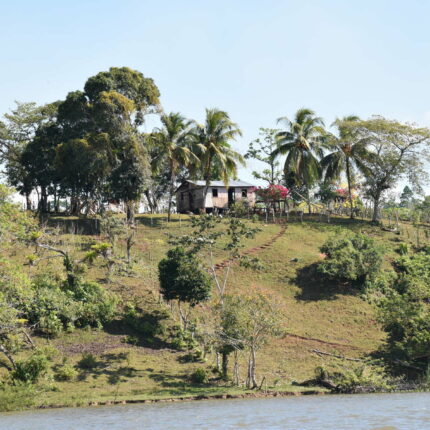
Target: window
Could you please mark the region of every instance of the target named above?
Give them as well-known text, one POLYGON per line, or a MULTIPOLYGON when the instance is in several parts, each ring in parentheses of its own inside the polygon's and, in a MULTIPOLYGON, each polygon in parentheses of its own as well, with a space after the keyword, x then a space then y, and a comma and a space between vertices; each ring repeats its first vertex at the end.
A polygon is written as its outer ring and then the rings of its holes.
POLYGON ((247 189, 242 189, 242 194, 241 192, 242 198, 247 198, 247 189))
POLYGON ((184 201, 184 193, 181 193, 181 201, 184 201))
POLYGON ((218 197, 218 190, 217 188, 213 188, 212 191, 212 197, 218 197))

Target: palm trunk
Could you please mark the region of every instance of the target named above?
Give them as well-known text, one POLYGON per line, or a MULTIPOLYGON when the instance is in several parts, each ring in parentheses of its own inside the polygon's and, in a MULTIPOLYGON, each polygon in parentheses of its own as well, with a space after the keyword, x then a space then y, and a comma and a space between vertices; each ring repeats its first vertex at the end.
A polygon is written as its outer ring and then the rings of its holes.
POLYGON ((347 157, 346 164, 346 172, 348 187, 348 193, 350 205, 350 218, 353 219, 354 217, 353 205, 351 189, 351 180, 350 163, 348 158, 347 157))
POLYGON ((171 213, 172 203, 174 191, 175 176, 172 171, 171 175, 170 182, 169 199, 168 206, 168 222, 170 222, 171 218, 171 213))
POLYGON ((311 204, 310 199, 310 191, 308 186, 306 186, 306 194, 308 209, 308 213, 311 214, 312 212, 311 204))
POLYGON ((206 198, 210 184, 210 174, 211 162, 211 158, 209 158, 206 165, 204 178, 205 182, 205 186, 203 191, 203 195, 202 208, 201 206, 202 212, 205 212, 206 206, 206 198))

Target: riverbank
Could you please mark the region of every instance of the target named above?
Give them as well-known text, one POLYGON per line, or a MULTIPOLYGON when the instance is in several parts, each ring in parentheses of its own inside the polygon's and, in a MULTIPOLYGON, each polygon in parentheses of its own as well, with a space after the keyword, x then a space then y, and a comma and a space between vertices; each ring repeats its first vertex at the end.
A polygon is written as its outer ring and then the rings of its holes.
POLYGON ((259 391, 247 392, 236 394, 202 394, 194 396, 181 396, 165 398, 130 399, 93 401, 91 401, 86 404, 73 405, 69 404, 61 404, 41 405, 31 409, 55 409, 73 407, 80 407, 107 406, 133 404, 143 404, 166 403, 190 401, 211 400, 244 399, 249 399, 287 397, 291 397, 315 395, 320 395, 333 394, 327 390, 317 388, 299 391, 259 391))

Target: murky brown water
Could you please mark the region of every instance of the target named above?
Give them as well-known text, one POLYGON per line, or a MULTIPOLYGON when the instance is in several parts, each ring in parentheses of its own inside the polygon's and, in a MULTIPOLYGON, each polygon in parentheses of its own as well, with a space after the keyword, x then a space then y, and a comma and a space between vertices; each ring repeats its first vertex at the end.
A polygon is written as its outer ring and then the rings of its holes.
POLYGON ((109 406, 86 408, 45 410, 0 414, 0 430, 133 430, 142 429, 185 430, 198 429, 293 429, 297 430, 324 429, 421 430, 430 429, 430 393, 409 393, 399 394, 336 396, 306 396, 295 398, 200 401, 166 404, 109 406))

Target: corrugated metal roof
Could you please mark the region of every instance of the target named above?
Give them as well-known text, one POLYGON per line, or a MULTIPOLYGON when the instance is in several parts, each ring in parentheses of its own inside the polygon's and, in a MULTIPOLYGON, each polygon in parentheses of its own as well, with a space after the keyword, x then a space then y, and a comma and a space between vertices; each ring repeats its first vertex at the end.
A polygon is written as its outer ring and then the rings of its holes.
MULTIPOLYGON (((252 187, 255 185, 239 180, 230 180, 228 184, 229 187, 252 187)), ((211 181, 209 186, 214 187, 225 187, 225 185, 223 181, 211 181)), ((189 180, 185 181, 198 186, 204 186, 206 185, 206 181, 202 180, 193 181, 189 180)))

